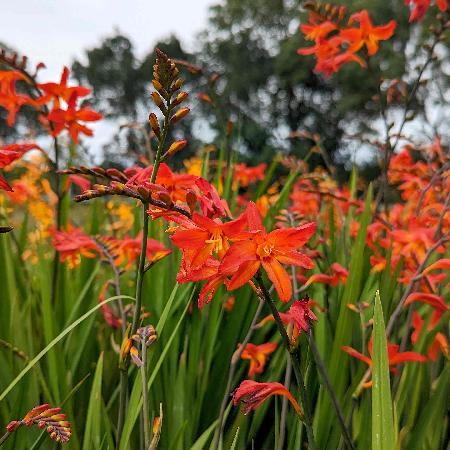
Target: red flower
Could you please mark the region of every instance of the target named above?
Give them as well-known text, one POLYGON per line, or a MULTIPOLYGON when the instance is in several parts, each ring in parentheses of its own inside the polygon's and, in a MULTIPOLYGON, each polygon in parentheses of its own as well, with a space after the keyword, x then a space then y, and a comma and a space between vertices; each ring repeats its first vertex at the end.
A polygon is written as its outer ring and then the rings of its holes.
MULTIPOLYGON (((440 350, 448 359, 450 355, 449 346, 446 335, 438 331, 435 335, 433 340, 428 347, 427 352, 428 358, 433 361, 436 361, 440 350)), ((414 345, 416 343, 422 331, 424 321, 421 316, 418 312, 414 311, 412 323, 414 330, 411 336, 411 341, 414 345)), ((427 327, 427 331, 432 331, 436 324, 432 320, 427 327)))
MULTIPOLYGON (((241 359, 245 359, 250 360, 250 366, 248 374, 249 377, 253 377, 253 375, 263 373, 264 369, 268 356, 275 351, 277 347, 277 343, 268 343, 257 345, 250 343, 247 344, 241 355, 241 359)), ((238 352, 242 344, 238 344, 238 352)))
MULTIPOLYGON (((408 5, 413 4, 413 8, 409 18, 409 22, 420 21, 424 17, 430 6, 432 0, 405 0, 405 4, 408 5)), ((448 8, 448 0, 436 0, 436 5, 440 11, 445 12, 448 8)))
POLYGON ((29 83, 28 77, 17 71, 0 71, 0 106, 4 108, 8 111, 7 124, 10 127, 14 125, 17 113, 23 105, 29 105, 38 107, 38 104, 30 97, 26 95, 17 93, 16 90, 16 82, 20 80, 29 83))
MULTIPOLYGON (((24 155, 27 152, 34 149, 41 149, 38 145, 34 143, 27 144, 11 144, 0 147, 0 168, 3 168, 7 166, 24 155)), ((0 177, 0 189, 8 191, 14 191, 11 187, 1 175, 0 177)))
POLYGON ((302 417, 302 413, 298 404, 290 392, 281 384, 277 382, 260 383, 250 380, 245 380, 240 385, 233 393, 233 402, 236 407, 241 400, 244 404, 243 410, 244 414, 248 414, 249 412, 254 410, 264 402, 268 397, 275 395, 285 396, 290 401, 298 415, 302 417))
POLYGON ((100 120, 103 116, 99 113, 92 110, 86 107, 82 107, 78 110, 76 106, 78 96, 78 92, 73 92, 67 102, 67 109, 63 109, 59 107, 55 108, 48 114, 47 119, 55 125, 51 134, 55 136, 59 135, 64 129, 67 129, 74 143, 78 143, 79 141, 78 136, 80 132, 88 136, 92 136, 93 134, 92 130, 79 122, 91 122, 100 120))
POLYGON ((38 84, 38 87, 44 92, 44 96, 37 100, 41 104, 46 103, 50 100, 54 100, 54 108, 60 108, 60 101, 61 99, 68 103, 73 93, 77 97, 83 97, 90 94, 91 89, 84 87, 80 86, 68 87, 67 83, 69 74, 69 69, 66 67, 64 67, 61 77, 60 82, 58 83, 51 82, 49 83, 38 84))
MULTIPOLYGON (((142 231, 134 238, 126 236, 122 239, 110 239, 110 243, 114 245, 114 254, 116 255, 115 264, 118 266, 126 262, 125 270, 130 269, 140 255, 142 239, 142 231)), ((154 239, 147 239, 146 262, 152 264, 162 259, 171 253, 171 250, 166 248, 162 243, 154 239)))
POLYGON ((349 24, 356 21, 360 26, 358 29, 354 28, 345 29, 340 32, 340 36, 342 39, 350 44, 349 52, 353 53, 356 52, 366 45, 369 56, 373 56, 378 51, 379 41, 388 39, 393 35, 396 25, 395 21, 391 20, 388 24, 374 27, 371 21, 367 10, 363 10, 354 14, 350 18, 349 24))
MULTIPOLYGON (((317 317, 311 309, 312 305, 317 306, 317 303, 313 300, 305 298, 305 299, 294 301, 289 310, 285 313, 280 312, 280 317, 283 323, 287 326, 293 324, 292 336, 291 337, 292 341, 295 342, 302 331, 309 332, 312 321, 316 321, 317 317)), ((274 321, 273 315, 269 315, 259 322, 257 326, 258 328, 270 321, 274 321)))
MULTIPOLYGON (((116 317, 109 304, 104 304, 101 308, 105 321, 108 325, 114 329, 120 329, 122 321, 120 318, 116 317)), ((111 280, 107 280, 109 281, 105 282, 99 294, 98 303, 102 303, 105 299, 106 294, 108 287, 112 284, 111 280)))
POLYGON ((263 226, 260 214, 255 204, 251 201, 247 208, 246 213, 250 232, 242 234, 242 239, 234 243, 223 258, 219 271, 224 274, 233 274, 230 281, 227 285, 227 290, 235 290, 251 280, 258 270, 262 266, 275 287, 281 300, 286 303, 292 296, 292 288, 290 279, 282 264, 294 265, 310 269, 314 267, 313 260, 296 250, 301 247, 307 242, 316 230, 316 223, 309 223, 299 227, 279 229, 267 233, 263 226))
POLYGON ((345 283, 347 279, 348 275, 348 271, 338 263, 332 263, 331 267, 333 275, 321 274, 315 274, 308 278, 308 279, 304 285, 304 287, 308 286, 314 283, 321 283, 328 284, 334 287, 338 285, 339 282, 345 283))
POLYGON ((49 231, 52 236, 52 242, 54 247, 60 254, 60 258, 61 262, 68 260, 70 268, 73 268, 79 264, 82 256, 89 258, 94 258, 96 254, 92 251, 98 251, 98 247, 94 240, 83 232, 82 230, 74 227, 69 227, 68 231, 52 229, 49 231))
POLYGON ((450 310, 450 308, 444 302, 443 298, 435 294, 427 293, 417 292, 409 295, 403 305, 405 307, 416 301, 426 303, 433 307, 437 311, 442 314, 443 313, 450 310))
POLYGON ((337 25, 332 22, 327 20, 321 23, 316 23, 315 21, 311 21, 314 23, 300 25, 301 30, 305 36, 305 39, 315 41, 326 37, 332 31, 337 30, 337 25))
POLYGON ((220 262, 212 257, 208 258, 203 266, 197 269, 188 268, 186 267, 189 257, 184 256, 176 279, 178 283, 206 281, 200 292, 198 300, 198 308, 202 309, 205 303, 209 303, 212 299, 218 287, 224 283, 227 278, 227 274, 223 274, 219 273, 220 262))
MULTIPOLYGON (((246 227, 247 223, 246 216, 242 215, 237 219, 229 222, 223 223, 218 219, 211 219, 194 212, 191 222, 183 218, 181 222, 183 228, 176 231, 171 237, 172 242, 178 247, 188 251, 183 253, 183 258, 186 258, 186 266, 195 269, 199 269, 214 252, 221 260, 230 247, 229 240, 232 236, 242 232, 246 227)), ((174 217, 173 220, 178 221, 174 217)))
MULTIPOLYGON (((427 358, 424 356, 415 352, 399 352, 399 345, 388 343, 388 358, 389 370, 393 373, 397 373, 399 368, 393 367, 402 363, 411 361, 420 362, 426 362, 427 358)), ((372 337, 368 344, 369 357, 348 346, 343 346, 341 349, 350 355, 359 359, 367 364, 372 368, 372 337)), ((372 382, 365 383, 365 387, 371 387, 372 382)))

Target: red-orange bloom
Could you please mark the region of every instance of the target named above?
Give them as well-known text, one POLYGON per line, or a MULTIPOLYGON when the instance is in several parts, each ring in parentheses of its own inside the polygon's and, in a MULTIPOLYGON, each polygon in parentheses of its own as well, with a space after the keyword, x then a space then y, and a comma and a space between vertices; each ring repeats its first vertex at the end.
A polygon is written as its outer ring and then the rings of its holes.
POLYGON ((95 258, 95 251, 99 250, 97 245, 93 239, 84 233, 81 229, 73 227, 69 227, 68 231, 52 229, 50 231, 54 248, 60 253, 60 258, 61 262, 68 260, 70 268, 79 265, 82 256, 89 258, 95 258))
MULTIPOLYGON (((194 212, 191 221, 182 219, 182 229, 177 230, 171 237, 172 242, 178 247, 184 250, 191 250, 188 252, 184 252, 183 256, 186 260, 187 266, 196 269, 200 268, 212 254, 216 254, 221 260, 230 247, 229 240, 232 236, 242 232, 246 228, 247 222, 246 217, 243 213, 238 219, 229 222, 223 223, 218 219, 211 219, 194 212)), ((178 221, 174 217, 173 220, 178 221)))
POLYGON ((325 38, 332 31, 337 30, 337 25, 330 21, 325 21, 321 23, 315 23, 301 24, 300 27, 301 30, 305 36, 305 39, 315 41, 319 39, 325 38))
MULTIPOLYGON (((446 335, 438 331, 435 335, 433 340, 428 347, 427 352, 428 358, 433 361, 437 360, 439 352, 440 350, 448 359, 450 356, 449 345, 446 335)), ((412 323, 414 331, 411 335, 411 341, 414 345, 416 343, 422 331, 424 321, 421 316, 418 312, 414 311, 412 323)), ((431 321, 427 327, 427 331, 432 331, 436 324, 431 321)))
POLYGON ((262 266, 275 287, 280 299, 285 303, 292 298, 292 288, 290 278, 282 264, 294 265, 309 269, 314 267, 313 260, 296 250, 301 247, 309 240, 316 230, 316 223, 310 223, 294 228, 277 229, 269 233, 265 231, 258 209, 254 203, 250 202, 247 208, 246 213, 250 232, 242 234, 242 239, 234 243, 223 258, 220 268, 220 273, 233 274, 227 286, 227 290, 235 290, 251 280, 258 270, 262 266))
POLYGON ((55 136, 59 135, 64 129, 67 129, 74 143, 78 143, 79 141, 78 135, 81 133, 89 136, 93 136, 93 131, 80 122, 93 122, 102 119, 103 115, 86 107, 82 107, 78 110, 76 105, 78 96, 78 92, 73 92, 70 97, 67 103, 67 109, 63 109, 59 107, 55 108, 48 114, 47 119, 54 124, 54 127, 51 134, 55 136))
MULTIPOLYGON (((125 270, 130 269, 140 255, 142 239, 142 231, 135 238, 133 238, 126 236, 122 239, 110 239, 114 246, 114 254, 116 255, 115 264, 118 266, 126 263, 125 270)), ((171 250, 166 248, 160 241, 150 238, 147 240, 146 257, 146 262, 152 264, 164 258, 171 253, 171 250)))
MULTIPOLYGON (((393 373, 397 373, 399 369, 394 366, 402 363, 411 361, 420 362, 422 363, 427 361, 426 357, 418 353, 409 351, 407 352, 399 352, 399 345, 395 344, 388 343, 388 358, 389 370, 393 373)), ((359 359, 369 365, 369 367, 372 367, 372 337, 369 341, 368 345, 369 357, 348 346, 343 346, 341 349, 350 355, 359 359)), ((372 383, 368 383, 365 387, 369 387, 372 383)))
POLYGON ((252 380, 245 380, 240 385, 233 393, 233 402, 236 407, 241 400, 244 404, 243 409, 244 414, 248 414, 249 412, 254 410, 264 402, 268 397, 275 395, 280 395, 286 397, 291 403, 298 415, 302 417, 302 413, 297 402, 290 392, 281 384, 277 382, 259 383, 252 380))
MULTIPOLYGON (((314 313, 311 308, 313 305, 317 305, 316 301, 306 298, 304 299, 294 301, 289 310, 285 313, 280 312, 279 314, 282 321, 286 326, 293 324, 293 328, 291 338, 294 343, 302 331, 309 332, 312 322, 317 321, 317 317, 314 313)), ((259 322, 258 327, 260 327, 270 321, 274 321, 273 315, 269 315, 259 322)))
MULTIPOLYGON (((41 149, 38 145, 34 143, 27 144, 11 144, 0 147, 0 168, 3 168, 7 166, 24 155, 27 152, 34 149, 41 149)), ((10 186, 2 176, 0 176, 0 189, 8 191, 13 191, 12 187, 10 186)))
POLYGON ((38 99, 38 102, 42 104, 47 102, 50 100, 54 100, 54 108, 60 108, 60 101, 61 99, 68 102, 74 93, 77 97, 83 97, 90 94, 91 89, 85 87, 79 86, 70 87, 67 85, 69 73, 69 69, 64 66, 60 81, 59 83, 50 82, 48 83, 38 84, 38 86, 43 92, 45 95, 38 99))
MULTIPOLYGON (((408 5, 413 4, 413 8, 409 18, 409 22, 420 21, 424 17, 430 6, 432 0, 405 0, 405 4, 408 5)), ((448 8, 448 0, 436 0, 436 5, 440 11, 445 12, 448 8)))
MULTIPOLYGON (((257 345, 250 343, 247 344, 241 355, 241 359, 250 360, 250 365, 248 375, 249 377, 253 377, 255 374, 259 374, 263 373, 267 360, 269 355, 275 351, 277 347, 277 343, 268 343, 257 345)), ((238 348, 237 351, 239 351, 241 344, 238 344, 238 348)))
POLYGON ((334 287, 338 285, 339 282, 345 283, 347 279, 348 275, 348 271, 338 263, 334 263, 331 265, 332 275, 322 274, 315 274, 308 278, 308 279, 304 285, 304 287, 308 286, 314 283, 321 283, 328 284, 334 287))
POLYGON ((17 113, 23 105, 30 105, 36 107, 39 105, 30 97, 26 95, 17 93, 16 90, 16 81, 23 81, 29 83, 28 77, 17 71, 0 71, 0 106, 4 108, 8 111, 7 124, 10 127, 14 125, 17 113))
POLYGON ((363 10, 352 15, 350 19, 349 23, 358 22, 360 26, 359 28, 351 28, 340 31, 340 36, 342 39, 350 44, 349 51, 353 53, 361 49, 364 45, 367 47, 368 55, 373 56, 378 50, 379 46, 378 42, 380 41, 389 39, 393 34, 397 23, 392 19, 388 24, 374 27, 371 21, 367 10, 363 10))
POLYGON ((404 308, 414 302, 419 302, 426 303, 433 307, 436 310, 442 314, 443 313, 450 310, 450 307, 446 305, 443 298, 435 294, 418 292, 416 292, 409 295, 404 304, 404 308))

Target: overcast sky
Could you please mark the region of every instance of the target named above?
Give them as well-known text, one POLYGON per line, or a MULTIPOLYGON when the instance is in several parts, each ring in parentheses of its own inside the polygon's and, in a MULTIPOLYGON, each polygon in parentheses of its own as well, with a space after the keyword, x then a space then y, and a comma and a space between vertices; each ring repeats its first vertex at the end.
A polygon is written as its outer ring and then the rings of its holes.
POLYGON ((115 27, 130 37, 140 56, 145 54, 157 40, 175 33, 190 46, 195 45, 195 36, 206 24, 209 6, 221 2, 217 0, 4 0, 0 0, 0 42, 4 42, 29 56, 33 64, 42 60, 47 66, 46 78, 58 78, 63 65, 70 65, 74 58, 82 57, 84 49, 97 45, 105 37, 112 34, 115 27))
MULTIPOLYGON (((139 56, 144 56, 154 45, 160 39, 175 33, 182 41, 188 50, 196 47, 196 34, 206 26, 209 6, 219 3, 221 0, 0 0, 0 42, 3 42, 29 57, 31 65, 43 61, 47 68, 40 72, 40 79, 47 81, 58 81, 64 65, 70 66, 74 59, 83 59, 84 50, 98 45, 104 37, 112 35, 116 29, 130 38, 139 56)), ((94 131, 94 137, 83 139, 95 156, 100 157, 102 145, 109 142, 112 135, 117 131, 119 124, 103 120, 89 125, 94 131)))

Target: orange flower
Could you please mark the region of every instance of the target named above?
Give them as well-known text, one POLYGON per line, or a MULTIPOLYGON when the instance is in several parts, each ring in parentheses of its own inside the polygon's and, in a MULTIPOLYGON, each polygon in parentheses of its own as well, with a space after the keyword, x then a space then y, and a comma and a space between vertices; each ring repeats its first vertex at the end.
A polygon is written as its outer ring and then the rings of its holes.
POLYGON ((340 36, 344 41, 348 42, 350 46, 348 51, 352 53, 356 52, 366 45, 369 56, 373 56, 378 50, 379 46, 378 42, 380 41, 389 39, 393 34, 397 23, 392 19, 388 24, 374 27, 371 21, 367 10, 363 10, 354 14, 350 18, 349 23, 358 22, 360 26, 358 29, 354 28, 345 29, 340 32, 340 36))
POLYGON ((268 164, 262 163, 257 166, 253 167, 248 167, 245 163, 234 164, 234 174, 233 187, 237 189, 237 186, 242 187, 246 187, 253 183, 257 182, 259 180, 263 180, 265 176, 265 172, 268 164))
MULTIPOLYGON (((130 269, 140 255, 142 238, 142 231, 134 238, 126 236, 122 239, 109 238, 108 243, 114 246, 114 253, 116 256, 115 265, 119 266, 126 263, 125 270, 130 269)), ((162 243, 154 239, 147 239, 146 260, 147 263, 152 264, 162 259, 171 253, 171 250, 166 248, 162 243)))
POLYGON ((81 262, 81 256, 89 258, 94 258, 96 254, 92 251, 98 251, 98 247, 94 240, 83 232, 81 229, 70 226, 67 231, 53 229, 49 230, 52 237, 52 243, 54 247, 60 254, 60 258, 61 262, 68 260, 70 269, 75 267, 81 262))
POLYGON ((433 307, 437 311, 442 314, 450 309, 444 302, 443 298, 435 294, 419 292, 416 292, 409 295, 403 305, 405 307, 409 305, 414 302, 421 302, 426 303, 433 307))
POLYGON ((212 254, 216 254, 221 260, 230 247, 229 240, 232 236, 245 230, 247 223, 246 217, 243 213, 238 219, 229 222, 223 223, 218 219, 210 219, 195 212, 192 216, 192 220, 172 218, 176 222, 181 221, 182 229, 176 231, 171 237, 172 242, 178 247, 184 250, 190 250, 183 253, 183 257, 186 258, 187 266, 196 269, 200 268, 212 254))
POLYGON ((277 382, 260 383, 252 380, 245 380, 240 385, 233 393, 233 402, 236 407, 241 400, 244 404, 243 409, 244 414, 248 414, 249 412, 254 410, 264 402, 268 397, 275 395, 280 395, 285 397, 290 401, 296 412, 299 416, 303 415, 297 402, 290 392, 281 384, 277 382))
POLYGON ((292 296, 292 288, 290 279, 282 264, 294 265, 310 269, 314 267, 313 260, 296 250, 301 247, 307 242, 316 230, 316 223, 309 223, 299 227, 279 229, 267 233, 263 226, 260 214, 255 204, 251 201, 247 208, 246 213, 250 232, 243 233, 240 240, 234 243, 227 252, 222 261, 219 271, 224 274, 233 274, 230 281, 227 285, 227 290, 235 290, 251 280, 258 270, 262 266, 277 290, 280 300, 287 302, 292 296))
POLYGON ((67 109, 63 109, 59 107, 54 108, 48 115, 47 119, 55 125, 51 134, 55 136, 59 135, 64 129, 67 129, 74 143, 79 143, 78 135, 82 133, 88 136, 92 136, 93 134, 92 130, 80 122, 91 122, 100 120, 103 116, 99 113, 92 110, 86 107, 77 108, 76 104, 79 93, 74 91, 67 102, 67 109))
POLYGON ((304 285, 306 287, 314 283, 321 283, 328 284, 334 287, 338 285, 339 282, 345 283, 347 279, 348 275, 348 271, 338 263, 334 263, 331 265, 332 275, 322 274, 315 274, 308 278, 308 279, 304 285))
MULTIPOLYGON (((277 343, 269 343, 257 345, 250 343, 247 344, 241 355, 241 359, 245 359, 250 360, 250 365, 248 375, 249 377, 253 377, 255 374, 259 374, 263 373, 264 369, 268 356, 275 351, 277 347, 277 343)), ((237 352, 241 348, 241 344, 238 344, 237 352)))
MULTIPOLYGON (((440 350, 448 359, 450 356, 449 346, 446 335, 438 331, 434 337, 433 341, 429 345, 427 351, 428 358, 433 361, 436 361, 440 350)), ((414 311, 412 323, 414 330, 411 336, 411 341, 414 345, 416 343, 422 331, 424 321, 421 316, 418 312, 414 311)), ((436 324, 432 320, 427 327, 427 331, 432 331, 436 324)))
MULTIPOLYGON (((399 352, 399 345, 395 344, 388 343, 387 342, 388 350, 388 358, 389 370, 393 373, 397 373, 399 369, 394 366, 402 363, 412 361, 424 363, 428 359, 424 356, 415 352, 407 351, 409 352, 399 352)), ((341 347, 341 349, 350 355, 359 359, 369 365, 369 367, 372 367, 372 337, 368 344, 368 349, 370 357, 363 354, 352 348, 353 347, 345 346, 341 347)), ((365 387, 371 387, 372 382, 365 383, 365 387)))
POLYGON ((314 23, 304 24, 300 25, 301 30, 305 36, 305 39, 315 41, 319 39, 324 38, 332 31, 337 30, 337 25, 332 22, 328 20, 321 23, 314 23))
MULTIPOLYGON (((431 0, 405 0, 405 4, 408 5, 413 4, 413 8, 409 18, 409 22, 420 21, 424 17, 430 6, 431 0)), ((448 8, 448 0, 436 0, 436 6, 441 10, 439 11, 445 12, 448 8)))
POLYGON ((64 66, 60 81, 59 83, 50 82, 48 83, 38 84, 39 89, 43 91, 44 95, 37 100, 41 104, 46 103, 50 100, 54 100, 54 108, 60 108, 60 101, 61 99, 68 103, 71 97, 75 92, 76 97, 83 97, 89 95, 92 89, 80 86, 69 87, 67 83, 69 75, 69 69, 64 66))
POLYGON ((26 95, 17 93, 16 90, 16 81, 23 81, 29 83, 28 77, 17 71, 12 70, 10 71, 0 71, 0 106, 4 108, 8 111, 7 124, 10 128, 14 125, 17 113, 23 105, 30 105, 34 107, 38 107, 38 104, 30 97, 26 95))

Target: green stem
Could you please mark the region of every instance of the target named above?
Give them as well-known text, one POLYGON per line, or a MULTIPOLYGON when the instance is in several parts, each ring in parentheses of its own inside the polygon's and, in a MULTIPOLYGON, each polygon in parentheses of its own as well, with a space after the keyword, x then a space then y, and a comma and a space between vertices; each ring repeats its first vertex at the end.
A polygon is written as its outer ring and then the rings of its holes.
POLYGON ((117 432, 117 436, 116 449, 120 448, 119 447, 124 423, 125 416, 125 412, 127 407, 127 401, 128 379, 128 372, 127 368, 120 368, 120 380, 119 403, 118 419, 117 432))
MULTIPOLYGON (((133 336, 136 332, 139 326, 142 302, 142 295, 143 281, 145 273, 145 263, 147 250, 148 232, 149 217, 147 210, 149 206, 149 202, 143 203, 143 224, 142 228, 143 232, 141 244, 141 249, 137 273, 135 294, 136 302, 132 324, 129 336, 133 336)), ((119 446, 123 428, 123 420, 125 416, 128 381, 128 370, 130 359, 129 354, 124 361, 124 370, 121 370, 120 385, 119 417, 117 431, 117 446, 119 446)), ((164 125, 157 151, 150 180, 151 184, 155 182, 161 159, 170 124, 170 101, 167 102, 167 111, 164 117, 164 125)))
POLYGON ((149 412, 148 395, 147 376, 147 351, 148 349, 145 340, 142 340, 141 344, 142 362, 141 370, 142 386, 143 399, 142 406, 142 410, 144 426, 144 444, 145 450, 149 448, 151 437, 150 425, 149 412))
POLYGON ((290 356, 292 364, 292 366, 299 390, 303 410, 305 426, 309 445, 312 450, 316 450, 316 446, 312 424, 312 417, 309 406, 305 384, 299 361, 299 355, 297 349, 291 345, 289 338, 276 306, 271 296, 264 283, 260 271, 256 275, 256 279, 261 291, 264 300, 271 310, 276 323, 284 345, 290 356))
POLYGON ((309 344, 311 349, 319 372, 322 378, 325 387, 329 394, 335 410, 341 429, 343 438, 346 444, 347 448, 351 450, 355 450, 354 444, 353 444, 350 432, 345 422, 344 414, 340 405, 336 394, 332 386, 324 363, 320 356, 320 354, 316 345, 311 330, 307 335, 309 344))

